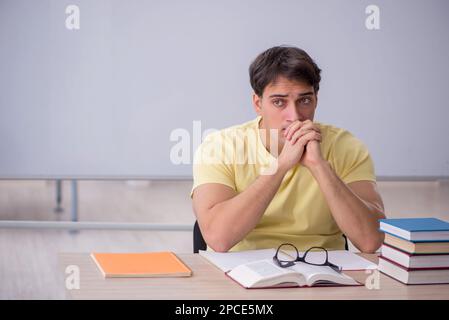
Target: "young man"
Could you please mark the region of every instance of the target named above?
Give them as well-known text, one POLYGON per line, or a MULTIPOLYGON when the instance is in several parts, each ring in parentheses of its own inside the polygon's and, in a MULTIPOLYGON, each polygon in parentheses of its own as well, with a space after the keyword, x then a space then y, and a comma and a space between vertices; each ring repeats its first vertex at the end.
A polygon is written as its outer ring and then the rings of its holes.
POLYGON ((281 46, 271 48, 260 54, 249 68, 251 86, 254 90, 253 105, 258 116, 255 120, 214 133, 209 135, 197 150, 193 170, 194 184, 192 190, 193 208, 204 238, 209 248, 220 252, 266 248, 276 248, 286 241, 303 251, 315 246, 331 249, 345 249, 345 236, 362 252, 376 252, 384 239, 379 230, 379 219, 385 218, 382 200, 377 190, 373 163, 365 146, 347 131, 313 121, 318 99, 318 94, 321 71, 306 52, 298 48, 281 46))

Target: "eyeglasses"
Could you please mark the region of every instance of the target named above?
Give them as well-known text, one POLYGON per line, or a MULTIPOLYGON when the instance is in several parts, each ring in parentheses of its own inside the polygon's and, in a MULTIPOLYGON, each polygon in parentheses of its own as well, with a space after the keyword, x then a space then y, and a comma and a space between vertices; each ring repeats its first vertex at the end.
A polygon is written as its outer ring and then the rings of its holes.
POLYGON ((302 262, 310 265, 321 266, 327 266, 338 272, 342 272, 342 268, 328 261, 328 252, 325 248, 319 247, 312 247, 307 250, 302 257, 300 256, 297 248, 292 244, 288 243, 284 243, 279 246, 273 259, 275 264, 282 268, 286 268, 295 265, 296 262, 302 262), (282 248, 287 251, 289 247, 293 248, 296 253, 296 258, 292 257, 291 259, 284 260, 278 259, 279 252, 282 248))

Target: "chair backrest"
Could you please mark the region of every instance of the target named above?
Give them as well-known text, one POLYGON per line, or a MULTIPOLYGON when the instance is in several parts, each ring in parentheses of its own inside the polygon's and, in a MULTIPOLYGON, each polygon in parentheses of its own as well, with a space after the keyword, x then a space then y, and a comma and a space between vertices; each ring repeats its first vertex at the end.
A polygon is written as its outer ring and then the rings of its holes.
POLYGON ((345 250, 349 251, 348 245, 348 241, 346 236, 343 234, 343 238, 345 239, 345 250))
MULTIPOLYGON (((193 252, 198 254, 199 250, 205 250, 207 249, 207 245, 203 237, 197 221, 195 221, 193 229, 193 252)), ((343 236, 345 240, 345 250, 349 250, 347 237, 343 234, 343 236)))
POLYGON ((197 221, 196 220, 193 229, 193 252, 198 254, 199 250, 205 250, 207 249, 207 245, 203 237, 197 221))

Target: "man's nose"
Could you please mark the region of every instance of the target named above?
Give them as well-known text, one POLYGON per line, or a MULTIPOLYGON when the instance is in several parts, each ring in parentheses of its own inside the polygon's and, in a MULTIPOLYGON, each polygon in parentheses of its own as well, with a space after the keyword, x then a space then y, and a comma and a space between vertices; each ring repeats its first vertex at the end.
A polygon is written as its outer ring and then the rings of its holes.
POLYGON ((285 114, 287 122, 292 122, 296 121, 300 119, 300 117, 297 106, 293 102, 289 102, 287 106, 284 110, 285 110, 286 114, 285 114))

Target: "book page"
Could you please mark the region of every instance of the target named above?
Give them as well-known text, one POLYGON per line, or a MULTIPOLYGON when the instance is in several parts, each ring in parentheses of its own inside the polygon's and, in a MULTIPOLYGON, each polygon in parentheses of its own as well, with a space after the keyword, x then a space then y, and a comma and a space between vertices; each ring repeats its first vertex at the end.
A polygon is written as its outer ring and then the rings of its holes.
MULTIPOLYGON (((366 259, 352 252, 345 250, 329 250, 328 253, 328 258, 330 262, 342 268, 343 271, 373 270, 377 269, 377 265, 366 259)), ((314 262, 323 260, 318 258, 320 254, 319 252, 309 252, 308 255, 310 255, 310 261, 314 262)), ((284 252, 288 254, 296 257, 296 252, 290 251, 284 252)), ((304 256, 304 252, 299 252, 300 256, 304 256)))
MULTIPOLYGON (((276 252, 276 249, 262 249, 258 250, 253 250, 234 252, 226 252, 224 253, 220 252, 206 251, 200 250, 199 254, 217 267, 222 271, 227 272, 242 264, 260 260, 268 259, 272 259, 276 252)), ((286 259, 289 257, 280 251, 280 259, 286 259)))
POLYGON ((342 273, 340 273, 327 266, 316 266, 300 262, 299 262, 290 268, 306 277, 307 285, 311 286, 318 283, 328 283, 330 282, 338 284, 351 285, 358 285, 360 284, 350 277, 342 273))
POLYGON ((247 288, 254 287, 276 286, 285 283, 294 283, 298 285, 305 285, 305 278, 293 270, 288 268, 280 268, 273 263, 271 259, 266 259, 264 260, 256 261, 240 265, 235 268, 228 273, 229 276, 247 288))
POLYGON ((263 277, 263 278, 276 276, 287 273, 291 273, 294 272, 290 270, 277 267, 271 260, 260 260, 262 261, 257 261, 246 264, 246 266, 261 277, 263 277))

